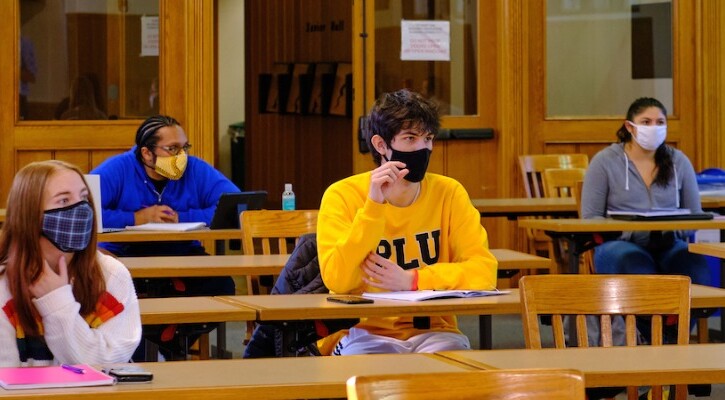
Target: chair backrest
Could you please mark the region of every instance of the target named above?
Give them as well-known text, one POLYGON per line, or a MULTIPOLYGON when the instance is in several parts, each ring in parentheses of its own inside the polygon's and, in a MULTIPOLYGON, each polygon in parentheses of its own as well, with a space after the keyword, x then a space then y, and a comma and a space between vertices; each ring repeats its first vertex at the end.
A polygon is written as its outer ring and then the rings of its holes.
POLYGON ((280 254, 289 254, 294 246, 302 235, 316 232, 318 210, 252 210, 241 212, 240 217, 240 226, 242 230, 242 241, 244 254, 254 254, 258 253, 255 249, 255 240, 259 240, 261 248, 261 254, 272 254, 274 249, 280 254))
MULTIPOLYGON (((624 333, 627 346, 636 346, 638 333, 636 317, 640 317, 640 323, 650 317, 651 345, 663 345, 663 328, 666 317, 677 316, 677 345, 689 344, 690 318, 690 278, 685 276, 665 275, 594 275, 531 275, 523 277, 519 282, 525 343, 527 348, 538 349, 542 347, 539 319, 541 315, 550 315, 555 348, 567 347, 564 325, 572 328, 568 334, 577 339, 569 341, 580 347, 588 347, 598 343, 589 343, 587 324, 598 325, 589 328, 596 331, 603 347, 613 347, 613 316, 624 322, 624 333), (565 323, 564 316, 574 319, 565 323)), ((628 387, 629 399, 637 399, 637 387, 628 387)), ((688 389, 682 385, 677 385, 678 399, 688 389)), ((653 399, 661 395, 662 387, 653 387, 653 399)))
POLYGON ((586 315, 600 315, 602 346, 607 347, 612 346, 611 317, 617 315, 624 316, 626 328, 626 341, 629 346, 637 345, 636 334, 635 316, 651 316, 653 346, 662 344, 662 329, 664 316, 677 315, 679 319, 677 344, 687 344, 689 340, 690 298, 690 278, 685 276, 665 275, 593 275, 535 275, 523 277, 520 281, 520 291, 526 348, 541 348, 541 337, 538 319, 539 315, 552 315, 552 329, 556 348, 565 348, 563 316, 571 314, 575 318, 577 330, 577 346, 582 347, 589 347, 586 326, 586 315))
POLYGON ((519 156, 519 163, 526 193, 528 197, 544 197, 543 171, 550 168, 560 168, 564 169, 573 168, 588 168, 588 159, 587 154, 540 154, 536 155, 523 155, 519 156))
POLYGON ((576 189, 577 182, 583 181, 586 170, 585 168, 571 168, 567 169, 557 168, 549 168, 544 170, 543 178, 544 188, 544 197, 574 197, 574 192, 576 189))
POLYGON ((448 399, 456 400, 475 399, 499 400, 520 398, 565 399, 585 399, 584 380, 581 372, 567 369, 523 369, 519 370, 494 370, 436 373, 398 374, 371 376, 358 376, 350 378, 347 382, 347 398, 356 400, 401 399, 431 400, 448 399))

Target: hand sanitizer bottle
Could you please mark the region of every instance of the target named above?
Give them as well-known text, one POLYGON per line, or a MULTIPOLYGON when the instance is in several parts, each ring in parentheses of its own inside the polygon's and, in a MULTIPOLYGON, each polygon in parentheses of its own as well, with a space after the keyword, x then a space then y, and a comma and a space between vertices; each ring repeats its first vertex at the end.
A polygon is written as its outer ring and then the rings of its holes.
POLYGON ((282 194, 282 210, 295 210, 295 195, 292 189, 292 184, 286 182, 284 191, 282 194))

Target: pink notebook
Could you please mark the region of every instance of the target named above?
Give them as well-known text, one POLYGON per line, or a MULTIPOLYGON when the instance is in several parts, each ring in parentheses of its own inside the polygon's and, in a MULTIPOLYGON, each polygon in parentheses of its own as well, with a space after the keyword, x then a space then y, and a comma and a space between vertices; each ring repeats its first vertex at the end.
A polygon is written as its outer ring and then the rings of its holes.
POLYGON ((91 386, 110 385, 114 384, 114 378, 104 374, 88 365, 82 364, 78 364, 73 366, 85 370, 82 374, 71 371, 60 366, 38 367, 12 367, 0 368, 0 386, 5 389, 26 389, 49 388, 91 386))

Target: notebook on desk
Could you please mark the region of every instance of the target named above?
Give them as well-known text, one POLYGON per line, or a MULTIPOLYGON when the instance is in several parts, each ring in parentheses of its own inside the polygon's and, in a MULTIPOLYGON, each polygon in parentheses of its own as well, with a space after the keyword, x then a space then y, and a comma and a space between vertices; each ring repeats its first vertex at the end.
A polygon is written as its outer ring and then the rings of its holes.
POLYGON ((629 221, 667 221, 690 220, 706 220, 713 219, 713 213, 693 213, 688 209, 683 209, 661 210, 656 209, 654 210, 628 211, 608 211, 607 213, 610 218, 629 221))
POLYGON ((70 367, 83 372, 76 372, 66 367, 57 366, 39 367, 14 367, 0 368, 0 387, 10 390, 15 389, 28 389, 89 386, 112 385, 115 381, 113 377, 108 376, 88 365, 82 364, 70 367))
POLYGON ((131 226, 128 226, 124 229, 131 231, 157 231, 180 232, 204 229, 207 225, 203 222, 169 223, 155 223, 152 222, 144 224, 131 226))
POLYGON ((210 227, 212 229, 239 229, 239 216, 242 211, 251 210, 259 210, 263 208, 267 195, 267 191, 248 191, 237 193, 223 193, 219 199, 212 220, 210 227))

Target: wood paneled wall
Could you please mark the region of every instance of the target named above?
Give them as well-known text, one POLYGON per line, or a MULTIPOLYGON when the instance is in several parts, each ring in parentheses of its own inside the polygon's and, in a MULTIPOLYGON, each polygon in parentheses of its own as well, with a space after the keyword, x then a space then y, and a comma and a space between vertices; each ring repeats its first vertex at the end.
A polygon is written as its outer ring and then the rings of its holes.
POLYGON ((246 153, 245 190, 266 190, 268 194, 268 208, 281 208, 281 194, 284 183, 292 183, 296 196, 298 209, 318 209, 321 196, 328 185, 352 173, 352 119, 348 117, 288 114, 262 114, 257 100, 259 91, 258 74, 272 72, 273 63, 352 62, 352 2, 335 0, 309 1, 305 0, 246 1, 246 78, 247 98, 245 139, 246 153), (323 31, 307 31, 307 24, 325 26, 323 31), (331 30, 332 21, 342 26, 342 30, 331 30))
MULTIPOLYGON (((246 2, 246 105, 246 181, 249 189, 263 189, 269 191, 269 208, 278 208, 284 182, 294 183, 299 208, 317 208, 323 191, 330 183, 371 166, 368 156, 357 153, 355 119, 343 117, 261 114, 258 103, 258 74, 270 71, 274 62, 353 62, 355 79, 355 115, 362 115, 374 99, 369 97, 362 102, 362 84, 372 89, 373 81, 363 79, 362 62, 373 46, 352 34, 353 25, 360 25, 366 11, 358 0, 273 0, 246 2), (327 26, 325 32, 305 32, 307 22, 327 26), (332 20, 345 26, 341 31, 330 30, 332 20)), ((494 140, 480 141, 438 142, 430 170, 449 174, 462 182, 472 197, 508 197, 524 195, 516 163, 518 154, 535 153, 579 152, 591 155, 613 140, 618 120, 548 120, 544 115, 544 25, 543 2, 520 0, 485 0, 478 3, 495 17, 478 25, 487 32, 480 44, 483 88, 478 95, 483 108, 486 127, 493 127, 496 133, 494 140)), ((725 124, 725 16, 725 7, 720 0, 674 0, 676 66, 675 111, 670 142, 687 152, 696 169, 725 166, 725 141, 720 131, 725 124)), ((182 120, 196 154, 212 162, 217 141, 214 136, 214 2, 199 0, 160 0, 162 35, 160 69, 161 110, 182 120)), ((62 158, 91 168, 102 159, 130 147, 138 121, 121 121, 48 124, 16 121, 17 66, 18 42, 6 39, 0 46, 0 199, 2 208, 12 176, 18 167, 33 159, 62 158)), ((518 247, 520 234, 513 223, 500 219, 486 219, 492 247, 518 247)), ((3 37, 13 38, 19 31, 17 1, 0 2, 0 16, 9 23, 0 26, 3 37)), ((456 121, 445 121, 454 128, 456 121)))
MULTIPOLYGON (((522 0, 489 0, 478 2, 487 18, 478 24, 485 34, 480 42, 479 75, 485 86, 479 94, 484 127, 493 127, 496 133, 493 140, 437 142, 429 170, 446 174, 462 182, 472 197, 520 197, 524 194, 516 157, 521 154, 548 153, 584 153, 591 156, 615 140, 614 133, 622 121, 618 119, 551 119, 546 116, 545 75, 545 3, 522 0)), ((725 79, 725 34, 720 22, 725 18, 725 8, 717 0, 687 1, 674 0, 674 47, 675 109, 671 118, 668 142, 686 152, 697 169, 713 166, 723 166, 725 151, 719 130, 725 123, 725 107, 720 99, 725 93, 721 82, 725 79)), ((368 39, 346 33, 339 39, 346 43, 352 42, 356 95, 354 106, 355 117, 365 114, 374 100, 374 75, 365 70, 365 61, 375 60, 375 33, 370 22, 375 12, 358 2, 336 2, 307 0, 303 9, 298 1, 248 2, 248 30, 250 39, 247 58, 251 73, 247 76, 248 99, 257 99, 257 73, 269 71, 273 62, 315 61, 305 57, 305 53, 317 54, 321 40, 301 32, 301 21, 330 19, 318 16, 323 12, 353 13, 353 22, 368 39), (363 84, 366 92, 359 96, 363 84)), ((349 157, 353 159, 354 173, 372 168, 369 156, 357 153, 357 130, 354 123, 347 124, 349 142, 340 139, 337 153, 342 159, 338 172, 317 180, 317 187, 304 182, 299 171, 323 167, 304 164, 301 159, 310 151, 325 151, 320 146, 300 143, 300 135, 308 129, 335 123, 323 118, 316 126, 309 117, 259 113, 255 101, 250 101, 247 112, 249 151, 247 180, 253 183, 251 189, 267 189, 275 206, 284 181, 295 182, 295 189, 303 191, 304 207, 315 207, 326 185, 349 174, 349 157)), ((500 219, 486 219, 482 222, 489 229, 491 246, 521 248, 523 242, 514 223, 500 219)), ((443 122, 449 127, 457 127, 457 120, 447 119, 443 122)), ((311 137, 314 143, 321 143, 314 132, 311 137)), ((346 57, 350 47, 343 43, 346 57)))

